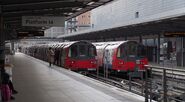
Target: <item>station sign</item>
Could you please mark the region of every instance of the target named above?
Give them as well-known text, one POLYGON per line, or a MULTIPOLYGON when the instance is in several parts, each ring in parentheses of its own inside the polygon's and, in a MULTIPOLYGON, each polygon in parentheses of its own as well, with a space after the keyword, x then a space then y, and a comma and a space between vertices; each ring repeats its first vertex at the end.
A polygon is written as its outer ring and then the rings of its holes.
POLYGON ((41 27, 45 26, 52 27, 52 26, 59 27, 64 27, 65 23, 65 18, 64 17, 60 17, 48 16, 22 16, 22 26, 30 26, 39 27, 37 26, 41 27))
POLYGON ((185 32, 165 32, 164 35, 166 37, 185 37, 185 32))
POLYGON ((39 36, 44 36, 44 31, 21 31, 17 32, 17 34, 18 38, 30 37, 39 36))

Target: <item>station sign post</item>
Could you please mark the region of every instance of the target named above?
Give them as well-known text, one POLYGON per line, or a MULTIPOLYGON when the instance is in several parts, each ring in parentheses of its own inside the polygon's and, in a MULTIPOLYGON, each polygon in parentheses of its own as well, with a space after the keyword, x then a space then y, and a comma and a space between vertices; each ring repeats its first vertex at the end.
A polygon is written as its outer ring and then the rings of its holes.
POLYGON ((60 17, 56 16, 58 17, 52 16, 22 16, 22 26, 26 26, 41 27, 46 27, 44 26, 51 27, 53 26, 58 27, 64 27, 65 25, 65 17, 60 17))
POLYGON ((185 32, 165 32, 164 35, 164 37, 185 37, 185 32))

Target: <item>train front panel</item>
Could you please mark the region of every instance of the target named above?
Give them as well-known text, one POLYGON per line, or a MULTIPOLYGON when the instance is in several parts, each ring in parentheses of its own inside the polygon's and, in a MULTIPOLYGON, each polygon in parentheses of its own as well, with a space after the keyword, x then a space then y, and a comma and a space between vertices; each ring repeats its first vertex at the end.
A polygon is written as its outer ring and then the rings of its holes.
POLYGON ((131 71, 138 71, 145 70, 144 64, 145 65, 149 64, 147 59, 144 55, 144 51, 139 44, 140 43, 138 43, 134 41, 128 41, 122 44, 117 48, 116 55, 113 62, 113 70, 122 71, 126 71, 124 72, 131 71))
POLYGON ((63 63, 65 67, 72 70, 81 71, 93 71, 97 70, 97 65, 96 54, 96 50, 95 46, 90 43, 84 42, 79 42, 77 43, 71 44, 70 46, 66 46, 63 48, 63 52, 64 58, 61 60, 65 61, 63 63))

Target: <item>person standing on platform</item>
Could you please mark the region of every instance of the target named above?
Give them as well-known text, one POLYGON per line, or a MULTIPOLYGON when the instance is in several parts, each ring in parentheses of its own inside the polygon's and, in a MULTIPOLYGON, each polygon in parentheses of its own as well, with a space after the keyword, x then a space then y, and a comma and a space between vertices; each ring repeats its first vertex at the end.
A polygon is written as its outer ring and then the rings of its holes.
POLYGON ((53 64, 54 56, 54 52, 50 46, 48 51, 47 55, 48 53, 48 58, 49 66, 51 67, 52 62, 53 64))
MULTIPOLYGON (((10 62, 10 60, 9 55, 6 55, 5 58, 5 72, 9 74, 10 78, 8 79, 10 79, 8 84, 10 89, 12 93, 12 94, 16 94, 19 92, 16 91, 12 82, 12 70, 13 66, 10 62)), ((12 95, 11 98, 12 99, 14 99, 12 95)))
POLYGON ((54 52, 54 64, 59 65, 59 50, 56 48, 54 52))
POLYGON ((1 67, 1 76, 2 80, 1 78, 2 83, 1 87, 2 99, 3 102, 9 102, 11 97, 11 91, 8 84, 9 84, 9 79, 10 81, 9 77, 10 78, 9 74, 5 72, 5 69, 1 67))

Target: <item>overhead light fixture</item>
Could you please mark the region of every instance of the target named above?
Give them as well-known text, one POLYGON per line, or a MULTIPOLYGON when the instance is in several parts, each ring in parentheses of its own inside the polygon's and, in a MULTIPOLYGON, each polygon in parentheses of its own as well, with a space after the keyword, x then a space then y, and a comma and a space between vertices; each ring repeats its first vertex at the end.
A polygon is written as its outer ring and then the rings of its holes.
POLYGON ((78 11, 79 11, 83 8, 77 8, 79 9, 75 9, 78 11))
POLYGON ((68 13, 68 15, 72 15, 74 13, 68 13))
POLYGON ((62 14, 67 15, 69 13, 64 13, 62 14))
POLYGON ((172 18, 169 20, 175 20, 180 18, 172 18))
POLYGON ((95 3, 93 0, 92 2, 90 2, 86 5, 91 5, 95 3))

